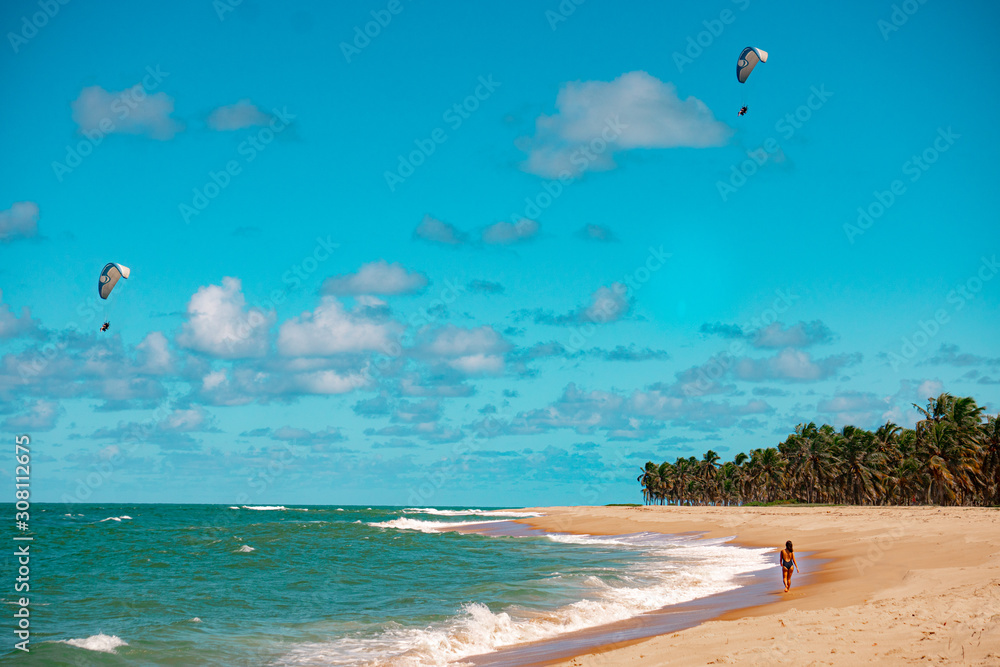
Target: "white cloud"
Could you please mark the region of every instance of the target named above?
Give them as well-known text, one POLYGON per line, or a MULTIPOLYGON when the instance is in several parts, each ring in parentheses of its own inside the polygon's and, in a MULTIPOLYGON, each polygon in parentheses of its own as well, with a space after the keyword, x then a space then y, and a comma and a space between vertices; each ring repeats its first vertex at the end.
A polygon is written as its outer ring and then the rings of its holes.
POLYGON ((832 398, 818 402, 817 409, 820 413, 828 414, 833 416, 834 425, 853 425, 868 428, 896 413, 890 403, 890 399, 880 398, 874 394, 854 391, 849 391, 834 395, 832 398))
POLYGON ((31 238, 37 235, 37 223, 39 215, 39 207, 34 201, 14 202, 10 209, 0 211, 0 242, 7 243, 19 239, 31 238))
POLYGON ((230 359, 263 356, 268 350, 268 331, 274 320, 274 315, 257 308, 247 308, 239 279, 231 277, 224 277, 221 285, 211 285, 199 288, 192 297, 187 307, 188 321, 184 323, 182 331, 177 340, 180 345, 217 357, 230 359))
POLYGON ((266 371, 255 368, 236 368, 215 371, 202 377, 200 396, 214 405, 243 405, 256 400, 263 403, 273 398, 285 398, 306 395, 337 395, 370 388, 374 384, 366 367, 354 372, 340 372, 330 369, 311 370, 298 372, 286 370, 266 371))
MULTIPOLYGON (((360 315, 348 312, 336 298, 325 296, 314 311, 304 313, 285 322, 279 330, 278 347, 280 353, 287 356, 321 356, 353 352, 385 350, 391 341, 395 325, 372 320, 360 315)), ((327 382, 320 375, 315 382, 327 382)))
POLYGON ((37 335, 41 333, 39 322, 31 317, 30 309, 26 306, 22 307, 21 316, 17 318, 10 305, 2 302, 3 295, 3 291, 0 289, 0 339, 11 338, 17 338, 23 336, 37 335))
POLYGON ((503 354, 510 350, 511 346, 496 330, 489 326, 467 329, 452 325, 448 325, 437 330, 427 336, 417 350, 418 355, 443 363, 453 369, 469 375, 494 374, 502 372, 504 363, 503 354))
POLYGON ((535 135, 520 142, 528 155, 521 167, 527 172, 552 179, 566 173, 577 175, 587 170, 607 170, 615 167, 614 156, 616 152, 642 148, 710 147, 724 145, 732 133, 731 128, 716 119, 709 108, 695 96, 681 100, 673 84, 661 81, 643 71, 633 71, 622 75, 611 82, 599 81, 573 82, 565 84, 557 95, 555 115, 541 115, 536 121, 535 135))
POLYGON ((164 92, 149 94, 141 83, 122 91, 110 92, 99 86, 84 87, 77 99, 72 102, 73 118, 81 132, 108 134, 117 133, 142 135, 159 140, 168 140, 183 129, 182 125, 170 116, 174 109, 174 100, 164 92))
POLYGON ((777 380, 796 381, 816 381, 828 378, 848 366, 860 361, 860 355, 836 355, 814 361, 808 353, 798 350, 787 348, 774 356, 762 359, 744 358, 737 360, 732 372, 739 379, 749 381, 777 380))
POLYGON ((329 277, 322 284, 321 293, 335 295, 391 295, 416 293, 424 289, 429 281, 424 274, 416 272, 408 272, 406 268, 399 263, 388 263, 384 259, 363 265, 356 273, 329 277))
POLYGON ((944 390, 943 383, 938 380, 926 380, 921 383, 917 389, 917 394, 922 401, 925 401, 931 398, 937 398, 944 390))
POLYGON ((221 131, 237 130, 249 127, 266 125, 271 121, 272 116, 262 111, 247 99, 241 99, 236 104, 223 106, 215 109, 210 115, 207 120, 209 127, 214 130, 221 131))
POLYGON ((800 322, 786 328, 779 322, 775 322, 768 326, 757 331, 754 337, 753 346, 761 348, 779 348, 792 347, 801 348, 810 346, 814 344, 831 342, 835 336, 822 321, 816 320, 808 323, 800 322))
POLYGON ((39 399, 35 401, 29 406, 27 411, 7 418, 2 425, 3 430, 12 431, 39 432, 52 430, 63 411, 58 403, 39 399))
POLYGON ((162 374, 171 372, 173 368, 173 356, 169 347, 169 342, 162 332, 154 331, 146 335, 142 341, 136 346, 137 353, 137 361, 142 372, 154 374, 162 374))
POLYGON ((601 287, 592 294, 591 303, 581 314, 582 320, 598 323, 612 322, 619 320, 627 314, 631 305, 627 295, 627 287, 621 283, 614 283, 610 286, 601 287))
POLYGON ((432 217, 426 214, 423 219, 414 232, 414 237, 447 245, 462 245, 465 241, 465 235, 452 225, 432 217))
POLYGON ((539 231, 539 223, 529 219, 521 219, 516 224, 503 221, 495 223, 484 230, 482 236, 483 243, 496 245, 506 245, 529 240, 536 236, 539 231))
POLYGON ((160 430, 173 433, 202 431, 206 430, 210 427, 212 419, 210 414, 201 406, 187 409, 175 409, 157 424, 160 430))

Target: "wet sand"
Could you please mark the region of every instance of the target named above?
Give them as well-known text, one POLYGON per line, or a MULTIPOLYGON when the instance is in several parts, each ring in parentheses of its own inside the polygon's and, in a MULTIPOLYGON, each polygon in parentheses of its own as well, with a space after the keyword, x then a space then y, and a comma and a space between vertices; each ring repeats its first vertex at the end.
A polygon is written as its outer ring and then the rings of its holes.
POLYGON ((777 664, 832 665, 870 663, 1000 665, 1000 510, 982 508, 892 507, 797 507, 792 508, 630 507, 533 508, 546 516, 517 520, 520 524, 552 532, 611 535, 648 531, 675 534, 696 532, 710 538, 733 537, 733 544, 779 549, 787 538, 794 542, 803 574, 795 575, 791 592, 783 593, 778 569, 747 578, 743 588, 648 614, 627 621, 507 649, 471 659, 477 665, 551 664, 580 666, 633 665, 777 664))

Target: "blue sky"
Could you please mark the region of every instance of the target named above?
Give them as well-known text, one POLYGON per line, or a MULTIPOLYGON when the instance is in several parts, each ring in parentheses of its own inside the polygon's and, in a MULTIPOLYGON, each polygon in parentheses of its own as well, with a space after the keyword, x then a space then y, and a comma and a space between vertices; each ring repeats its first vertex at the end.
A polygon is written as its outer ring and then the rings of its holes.
POLYGON ((846 3, 824 6, 745 0, 678 7, 662 3, 510 2, 494 13, 469 2, 231 3, 207 1, 157 4, 7 2, 0 11, 5 122, 0 125, 0 431, 32 435, 35 498, 47 501, 514 505, 635 501, 640 464, 715 450, 725 457, 778 442, 799 422, 913 425, 913 404, 942 391, 973 396, 995 413, 1000 399, 998 232, 995 193, 999 67, 990 50, 998 10, 993 3, 846 3), (106 311, 93 289, 101 267, 111 260, 132 268, 106 311), (751 44, 770 54, 742 87, 733 76, 738 53, 751 44))

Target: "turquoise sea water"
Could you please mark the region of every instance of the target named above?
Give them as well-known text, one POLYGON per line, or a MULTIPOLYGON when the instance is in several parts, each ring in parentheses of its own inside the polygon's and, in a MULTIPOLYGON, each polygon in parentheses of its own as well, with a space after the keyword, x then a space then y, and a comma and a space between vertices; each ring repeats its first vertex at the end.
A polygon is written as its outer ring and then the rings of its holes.
MULTIPOLYGON (((9 664, 127 665, 281 665, 444 664, 504 646, 594 626, 734 587, 735 575, 764 567, 763 552, 684 538, 644 534, 612 538, 559 535, 493 536, 440 531, 471 522, 506 521, 519 512, 460 508, 337 507, 267 508, 190 505, 40 505, 32 507, 31 616, 31 654, 13 651, 13 625, 0 655, 9 664)), ((6 559, 10 581, 1 600, 13 610, 15 561, 6 559)))

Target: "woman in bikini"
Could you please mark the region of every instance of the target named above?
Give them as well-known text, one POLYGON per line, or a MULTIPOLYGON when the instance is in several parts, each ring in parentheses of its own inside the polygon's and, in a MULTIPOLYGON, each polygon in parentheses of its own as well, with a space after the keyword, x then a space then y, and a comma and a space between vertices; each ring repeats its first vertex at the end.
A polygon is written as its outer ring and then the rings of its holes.
POLYGON ((785 589, 786 593, 790 587, 793 565, 796 572, 798 572, 798 567, 793 548, 792 541, 786 541, 785 548, 780 553, 780 561, 785 589))

